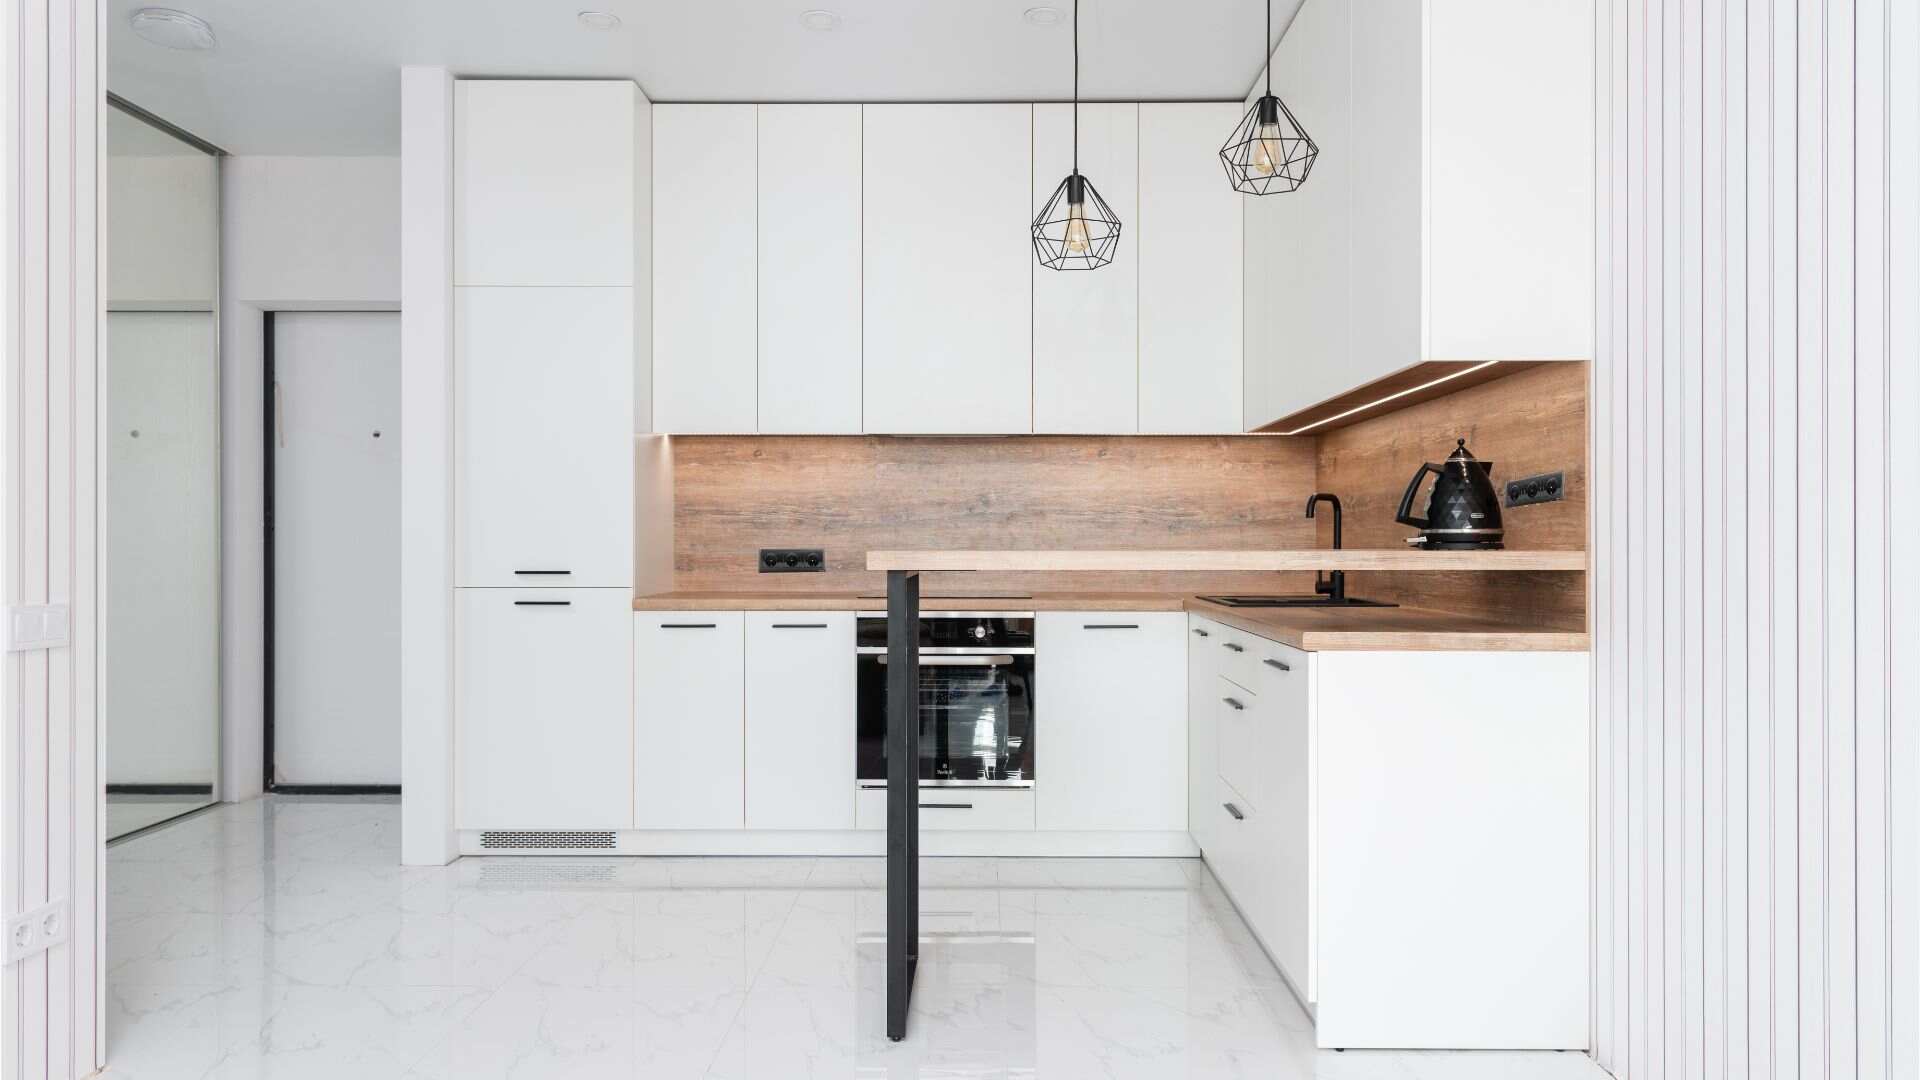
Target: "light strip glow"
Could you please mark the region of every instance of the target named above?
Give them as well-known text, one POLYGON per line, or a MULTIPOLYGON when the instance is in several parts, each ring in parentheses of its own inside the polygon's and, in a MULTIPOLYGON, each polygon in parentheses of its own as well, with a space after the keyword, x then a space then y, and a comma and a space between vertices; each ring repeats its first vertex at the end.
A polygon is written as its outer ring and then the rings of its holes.
POLYGON ((1298 428, 1279 433, 1285 435, 1297 435, 1412 394, 1431 388, 1482 370, 1501 361, 1489 360, 1465 369, 1460 370, 1357 406, 1298 428))

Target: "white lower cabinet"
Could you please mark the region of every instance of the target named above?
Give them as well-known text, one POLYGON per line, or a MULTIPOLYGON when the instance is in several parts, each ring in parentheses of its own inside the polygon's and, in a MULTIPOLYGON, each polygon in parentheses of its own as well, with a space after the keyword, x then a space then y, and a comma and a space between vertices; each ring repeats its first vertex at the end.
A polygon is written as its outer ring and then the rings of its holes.
POLYGON ((852 612, 781 611, 745 614, 745 826, 750 829, 841 830, 855 828, 856 762, 856 687, 855 618, 852 612))
POLYGON ((645 830, 698 829, 738 829, 744 825, 744 614, 734 611, 642 612, 633 616, 633 727, 634 827, 645 830))
POLYGON ((631 709, 628 648, 631 592, 625 589, 458 589, 455 748, 457 767, 456 820, 460 829, 619 829, 632 823, 631 709))
MULTIPOLYGON (((921 831, 984 831, 1007 832, 1032 831, 1035 826, 1035 792, 1033 788, 923 787, 918 791, 921 831)), ((858 828, 869 830, 885 829, 887 790, 883 788, 861 788, 858 793, 858 828)))
POLYGON ((1186 615, 1176 612, 1041 612, 1035 619, 1035 643, 1041 669, 1036 688, 1036 827, 1043 830, 1086 831, 1181 831, 1187 828, 1186 615))

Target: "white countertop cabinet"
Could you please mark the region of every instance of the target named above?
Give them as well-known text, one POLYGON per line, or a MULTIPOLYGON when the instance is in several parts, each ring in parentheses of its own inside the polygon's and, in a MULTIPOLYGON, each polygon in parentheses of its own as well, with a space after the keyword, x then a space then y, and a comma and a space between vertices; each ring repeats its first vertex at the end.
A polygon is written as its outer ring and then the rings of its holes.
POLYGON ((1214 874, 1294 988, 1315 1011, 1318 1045, 1342 1048, 1576 1049, 1585 1045, 1587 1008, 1587 654, 1564 652, 1303 652, 1198 616, 1190 616, 1190 772, 1194 834, 1214 874))

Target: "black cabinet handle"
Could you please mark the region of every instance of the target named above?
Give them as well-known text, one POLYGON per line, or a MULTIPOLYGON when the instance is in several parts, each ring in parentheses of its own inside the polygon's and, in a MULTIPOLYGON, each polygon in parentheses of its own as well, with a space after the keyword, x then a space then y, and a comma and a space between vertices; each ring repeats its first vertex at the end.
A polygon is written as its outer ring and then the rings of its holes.
POLYGON ((518 600, 513 602, 515 606, 560 607, 571 606, 572 602, 564 600, 518 600))
POLYGON ((973 809, 973 803, 919 803, 920 809, 973 809))
POLYGON ((1236 806, 1230 802, 1222 804, 1227 813, 1237 821, 1244 820, 1244 813, 1236 806))
POLYGON ((1243 703, 1231 697, 1224 697, 1222 701, 1237 711, 1242 711, 1246 708, 1243 703))
POLYGON ((1191 632, 1194 634, 1204 638, 1211 636, 1207 630, 1199 628, 1192 628, 1191 632))
POLYGON ((1279 660, 1271 658, 1265 658, 1262 663, 1284 672, 1290 672, 1291 668, 1289 664, 1279 660))
POLYGON ((1237 653, 1243 653, 1245 650, 1244 646, 1231 642, 1223 642, 1222 646, 1237 653))
POLYGON ((828 627, 828 623, 775 623, 771 625, 773 629, 824 629, 828 627))
POLYGON ((709 629, 716 628, 718 624, 712 623, 664 623, 660 624, 660 629, 709 629))
POLYGON ((1083 624, 1083 629, 1090 630, 1134 630, 1139 629, 1139 624, 1125 624, 1114 623, 1110 624, 1083 624))
POLYGON ((572 574, 570 570, 558 569, 536 570, 516 570, 512 573, 517 576, 564 576, 572 574))

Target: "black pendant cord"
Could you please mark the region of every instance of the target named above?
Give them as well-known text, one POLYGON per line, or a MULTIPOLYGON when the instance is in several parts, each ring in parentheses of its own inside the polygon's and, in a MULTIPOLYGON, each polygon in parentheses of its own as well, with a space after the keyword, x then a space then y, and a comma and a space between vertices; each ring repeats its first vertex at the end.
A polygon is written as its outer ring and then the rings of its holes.
POLYGON ((1072 42, 1073 60, 1073 129, 1072 172, 1078 176, 1078 161, 1077 157, 1078 143, 1078 90, 1079 68, 1078 29, 1078 12, 1079 0, 1075 0, 1073 11, 1072 42))
POLYGON ((1267 0, 1266 11, 1265 35, 1263 39, 1263 60, 1265 72, 1265 96, 1272 97, 1271 70, 1271 54, 1274 47, 1271 34, 1271 24, 1272 0, 1267 0))

